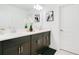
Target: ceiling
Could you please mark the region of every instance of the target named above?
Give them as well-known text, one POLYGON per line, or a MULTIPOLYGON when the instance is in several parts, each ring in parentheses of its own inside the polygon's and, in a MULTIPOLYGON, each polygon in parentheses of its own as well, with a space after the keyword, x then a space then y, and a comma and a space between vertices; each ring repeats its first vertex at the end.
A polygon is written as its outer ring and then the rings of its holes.
MULTIPOLYGON (((33 8, 34 4, 11 4, 11 5, 16 7, 21 8, 28 11, 33 10, 33 8)), ((63 6, 63 4, 39 4, 44 8, 46 8, 59 6, 63 6)))

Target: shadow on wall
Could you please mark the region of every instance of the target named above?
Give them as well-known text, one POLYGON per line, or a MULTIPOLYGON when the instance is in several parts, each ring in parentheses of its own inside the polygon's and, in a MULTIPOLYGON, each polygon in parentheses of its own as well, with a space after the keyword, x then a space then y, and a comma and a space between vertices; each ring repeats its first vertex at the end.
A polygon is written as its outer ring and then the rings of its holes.
POLYGON ((54 35, 54 34, 51 30, 51 37, 50 44, 51 42, 50 47, 56 49, 57 50, 58 49, 57 46, 56 41, 54 35))

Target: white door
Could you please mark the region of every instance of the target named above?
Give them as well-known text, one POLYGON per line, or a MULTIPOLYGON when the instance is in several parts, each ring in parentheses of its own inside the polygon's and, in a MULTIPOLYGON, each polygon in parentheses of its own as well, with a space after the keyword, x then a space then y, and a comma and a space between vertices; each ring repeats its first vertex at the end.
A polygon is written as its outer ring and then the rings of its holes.
POLYGON ((74 53, 79 54, 79 5, 69 5, 71 6, 62 7, 61 10, 61 27, 60 25, 61 29, 60 31, 61 33, 61 41, 60 39, 61 43, 61 49, 63 49, 74 53))

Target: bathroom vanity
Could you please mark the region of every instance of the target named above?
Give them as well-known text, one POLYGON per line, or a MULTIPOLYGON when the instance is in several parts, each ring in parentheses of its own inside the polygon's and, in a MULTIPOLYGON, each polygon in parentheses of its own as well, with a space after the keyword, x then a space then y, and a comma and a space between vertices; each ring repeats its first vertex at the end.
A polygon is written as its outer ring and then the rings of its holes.
POLYGON ((38 53, 37 52, 40 48, 47 47, 50 45, 50 30, 38 30, 40 31, 36 31, 30 32, 22 31, 14 33, 4 34, 6 35, 0 35, 0 55, 37 55, 38 53))

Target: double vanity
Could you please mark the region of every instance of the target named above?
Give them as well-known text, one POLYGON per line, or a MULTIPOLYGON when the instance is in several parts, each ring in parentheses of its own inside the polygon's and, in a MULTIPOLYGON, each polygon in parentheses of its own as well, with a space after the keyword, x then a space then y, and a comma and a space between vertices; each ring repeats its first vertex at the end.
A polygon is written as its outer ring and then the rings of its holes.
POLYGON ((44 30, 40 30, 36 31, 28 32, 25 30, 19 30, 18 32, 14 33, 9 33, 1 35, 0 36, 0 55, 38 55, 38 52, 37 51, 42 48, 44 47, 48 47, 50 44, 50 30, 48 29, 44 30))

